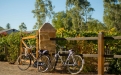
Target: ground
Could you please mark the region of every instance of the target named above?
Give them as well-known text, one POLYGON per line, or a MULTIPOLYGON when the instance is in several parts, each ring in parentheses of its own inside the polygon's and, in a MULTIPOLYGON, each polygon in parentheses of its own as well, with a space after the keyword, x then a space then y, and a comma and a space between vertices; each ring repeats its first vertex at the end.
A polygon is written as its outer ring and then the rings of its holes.
MULTIPOLYGON (((0 75, 52 75, 53 73, 42 73, 37 71, 37 69, 33 67, 31 67, 25 71, 22 71, 17 67, 17 65, 14 64, 10 64, 8 62, 2 62, 0 61, 0 75)), ((57 73, 53 75, 60 75, 59 73, 57 73)), ((68 75, 67 73, 66 75, 68 75)), ((61 74, 61 75, 63 75, 61 74)))
POLYGON ((61 72, 60 74, 60 72, 48 73, 42 73, 37 71, 37 68, 31 67, 25 71, 21 71, 17 66, 16 64, 9 64, 8 62, 4 62, 0 61, 0 75, 54 75, 52 74, 57 75, 71 75, 69 74, 65 74, 61 72))
MULTIPOLYGON (((52 73, 42 73, 37 71, 37 68, 31 67, 28 69, 24 71, 22 71, 18 68, 16 64, 9 64, 8 62, 4 62, 0 61, 0 75, 72 75, 68 73, 68 71, 65 72, 61 71, 56 71, 52 73)), ((82 74, 77 74, 80 75, 98 75, 96 74, 84 74, 80 73, 82 74)), ((111 74, 107 74, 105 75, 109 75, 111 74)))

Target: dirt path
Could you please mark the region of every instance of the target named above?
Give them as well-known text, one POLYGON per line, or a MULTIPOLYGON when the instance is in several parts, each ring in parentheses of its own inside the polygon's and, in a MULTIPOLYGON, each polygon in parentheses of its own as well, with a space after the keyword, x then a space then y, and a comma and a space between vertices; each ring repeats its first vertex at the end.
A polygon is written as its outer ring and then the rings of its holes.
POLYGON ((32 67, 31 67, 25 71, 21 71, 17 66, 18 65, 10 64, 7 62, 1 62, 0 60, 0 75, 54 75, 52 74, 57 75, 70 75, 68 74, 53 73, 44 73, 38 72, 36 68, 32 67))
MULTIPOLYGON (((28 69, 24 71, 22 71, 18 68, 16 64, 10 64, 7 62, 1 62, 0 60, 0 75, 72 75, 68 73, 64 73, 61 71, 57 71, 53 73, 42 73, 37 71, 37 68, 31 67, 28 69)), ((96 74, 77 74, 80 75, 98 75, 96 74)))

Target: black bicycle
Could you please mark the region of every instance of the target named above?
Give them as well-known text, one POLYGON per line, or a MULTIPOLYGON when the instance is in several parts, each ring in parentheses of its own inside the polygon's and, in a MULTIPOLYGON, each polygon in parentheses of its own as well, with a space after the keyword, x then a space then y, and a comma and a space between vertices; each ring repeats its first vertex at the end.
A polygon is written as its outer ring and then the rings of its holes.
POLYGON ((49 65, 49 60, 50 60, 48 56, 49 55, 49 51, 47 50, 39 50, 38 53, 39 54, 37 59, 35 56, 35 52, 34 54, 31 50, 31 48, 25 48, 24 54, 23 52, 20 56, 19 56, 17 60, 17 64, 19 69, 25 71, 23 70, 27 70, 31 65, 39 69, 37 70, 41 72, 46 72, 48 70, 49 66, 48 63, 49 65))

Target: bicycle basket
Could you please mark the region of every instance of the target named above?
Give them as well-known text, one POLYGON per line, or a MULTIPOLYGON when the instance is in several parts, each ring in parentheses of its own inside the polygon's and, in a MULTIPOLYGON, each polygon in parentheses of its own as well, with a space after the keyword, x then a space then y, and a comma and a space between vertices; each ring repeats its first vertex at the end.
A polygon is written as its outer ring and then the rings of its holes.
POLYGON ((49 53, 49 51, 47 50, 39 50, 39 53, 44 55, 48 55, 49 53))
POLYGON ((24 52, 25 50, 25 53, 29 54, 27 53, 31 53, 31 49, 29 48, 25 48, 24 52))

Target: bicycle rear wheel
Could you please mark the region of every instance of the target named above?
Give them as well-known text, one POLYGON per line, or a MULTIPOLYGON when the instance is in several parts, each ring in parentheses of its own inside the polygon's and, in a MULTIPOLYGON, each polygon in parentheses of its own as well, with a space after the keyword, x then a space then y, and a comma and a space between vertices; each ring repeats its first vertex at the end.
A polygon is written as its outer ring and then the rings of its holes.
POLYGON ((21 54, 18 58, 17 61, 17 65, 20 70, 26 70, 30 67, 31 63, 31 60, 29 56, 27 55, 26 57, 25 54, 21 54))
POLYGON ((74 58, 70 58, 68 62, 67 68, 70 73, 73 74, 77 74, 81 72, 83 68, 84 63, 84 59, 82 59, 82 57, 78 55, 74 55, 74 58), (74 61, 73 62, 73 60, 74 60, 74 61), (72 64, 72 65, 71 66, 71 64, 72 64))
POLYGON ((38 67, 38 71, 41 72, 47 72, 49 67, 50 61, 49 63, 50 60, 48 56, 47 55, 43 55, 39 57, 37 61, 39 61, 37 63, 38 67))

